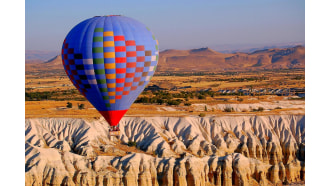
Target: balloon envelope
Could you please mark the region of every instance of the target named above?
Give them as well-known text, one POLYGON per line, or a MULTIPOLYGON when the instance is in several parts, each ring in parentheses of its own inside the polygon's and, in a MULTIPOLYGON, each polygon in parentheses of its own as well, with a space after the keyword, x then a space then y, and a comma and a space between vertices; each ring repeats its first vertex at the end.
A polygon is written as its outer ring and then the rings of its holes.
POLYGON ((116 126, 122 117, 150 80, 153 75, 157 65, 159 52, 158 47, 158 42, 150 30, 143 24, 133 19, 123 16, 110 15, 112 16, 98 16, 85 20, 74 27, 68 34, 63 42, 62 53, 62 60, 65 71, 74 85, 93 105, 105 118, 111 126, 116 126))

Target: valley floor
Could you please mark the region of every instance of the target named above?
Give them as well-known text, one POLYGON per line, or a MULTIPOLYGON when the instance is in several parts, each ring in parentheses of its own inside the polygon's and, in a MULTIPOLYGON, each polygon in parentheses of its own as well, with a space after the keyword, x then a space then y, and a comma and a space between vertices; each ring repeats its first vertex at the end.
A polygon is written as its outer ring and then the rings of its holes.
MULTIPOLYGON (((241 102, 236 100, 235 96, 228 96, 226 101, 206 99, 207 100, 198 100, 192 101, 192 104, 188 106, 181 104, 177 106, 150 104, 134 103, 130 108, 126 114, 126 116, 166 116, 170 117, 189 116, 197 116, 201 115, 210 116, 239 115, 281 115, 286 114, 305 115, 305 100, 295 99, 291 97, 263 96, 258 99, 254 97, 244 96, 246 97, 240 97, 245 100, 241 102)), ((96 109, 87 101, 25 101, 25 118, 40 118, 45 117, 60 118, 64 117, 75 118, 94 119, 102 117, 96 109), (84 104, 84 109, 79 109, 77 104, 84 104), (68 102, 72 103, 72 108, 67 108, 66 106, 68 102)))

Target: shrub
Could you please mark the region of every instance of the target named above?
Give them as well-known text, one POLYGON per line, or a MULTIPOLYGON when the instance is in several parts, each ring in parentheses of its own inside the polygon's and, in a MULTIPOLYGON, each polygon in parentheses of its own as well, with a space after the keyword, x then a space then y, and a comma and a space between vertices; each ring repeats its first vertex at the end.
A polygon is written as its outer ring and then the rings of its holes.
POLYGON ((226 107, 224 110, 224 112, 234 112, 234 108, 232 107, 226 107))
POLYGON ((150 101, 148 97, 144 96, 142 97, 141 98, 136 100, 138 103, 149 103, 150 101))
POLYGON ((260 112, 264 111, 264 108, 262 107, 258 107, 258 111, 260 111, 260 112))
POLYGON ((136 147, 137 145, 138 144, 134 141, 129 141, 127 145, 131 147, 136 147))
POLYGON ((161 105, 166 102, 162 99, 157 99, 157 103, 160 105, 161 105))
POLYGON ((185 105, 183 106, 191 106, 191 103, 187 102, 183 104, 185 105))
POLYGON ((205 113, 201 113, 200 112, 199 117, 205 117, 207 115, 205 113))
POLYGON ((84 104, 79 104, 78 102, 78 108, 79 110, 84 109, 84 104))
POLYGON ((283 109, 281 107, 277 107, 274 109, 283 109))
POLYGON ((203 95, 198 95, 198 99, 205 99, 207 98, 203 95))
POLYGON ((72 108, 72 103, 71 102, 67 102, 66 108, 67 107, 68 108, 72 108))
POLYGON ((258 109, 252 109, 253 112, 260 112, 264 111, 264 108, 262 107, 258 107, 258 109))
POLYGON ((180 99, 176 100, 168 100, 167 104, 168 102, 168 105, 178 105, 182 102, 181 101, 180 99))

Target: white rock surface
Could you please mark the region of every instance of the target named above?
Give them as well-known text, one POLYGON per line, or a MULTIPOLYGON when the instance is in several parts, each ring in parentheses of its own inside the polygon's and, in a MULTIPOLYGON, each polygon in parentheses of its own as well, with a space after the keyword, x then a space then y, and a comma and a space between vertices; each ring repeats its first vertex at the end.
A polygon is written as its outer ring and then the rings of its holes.
POLYGON ((103 119, 96 121, 87 121, 79 119, 69 119, 65 118, 59 119, 27 119, 25 124, 26 132, 26 145, 25 164, 26 185, 168 185, 269 185, 286 182, 297 182, 305 179, 304 173, 305 139, 305 117, 301 115, 285 115, 281 116, 241 116, 233 117, 229 116, 217 117, 124 117, 119 124, 121 132, 120 139, 125 143, 135 141, 140 149, 150 153, 156 153, 157 157, 139 153, 132 153, 121 157, 97 155, 96 149, 104 149, 104 151, 116 150, 113 142, 109 140, 107 123, 103 119))
POLYGON ((268 102, 264 101, 266 102, 253 103, 249 103, 229 104, 231 103, 225 104, 218 104, 214 105, 202 104, 191 104, 194 109, 194 111, 199 111, 201 112, 205 110, 205 106, 209 110, 213 110, 211 109, 218 110, 225 110, 225 108, 233 108, 234 111, 239 112, 246 112, 254 110, 252 109, 257 109, 260 107, 264 108, 264 112, 265 111, 273 110, 277 108, 288 109, 299 109, 297 114, 303 114, 305 113, 304 108, 305 110, 305 101, 278 101, 268 102))

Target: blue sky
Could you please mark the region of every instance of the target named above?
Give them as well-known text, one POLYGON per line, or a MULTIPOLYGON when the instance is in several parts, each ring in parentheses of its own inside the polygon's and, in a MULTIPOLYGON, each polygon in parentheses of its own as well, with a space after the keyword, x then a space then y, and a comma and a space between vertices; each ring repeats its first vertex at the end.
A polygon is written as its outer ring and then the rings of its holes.
POLYGON ((134 18, 148 26, 153 32, 159 41, 161 51, 162 50, 171 48, 176 49, 188 49, 208 46, 213 47, 221 45, 234 45, 238 47, 245 45, 267 45, 280 43, 305 42, 305 1, 301 0, 254 0, 218 1, 214 0, 202 1, 191 1, 184 0, 176 1, 172 0, 160 1, 143 0, 135 1, 122 0, 118 1, 109 0, 105 1, 95 0, 65 0, 50 1, 38 0, 29 0, 25 2, 25 38, 27 50, 41 50, 60 51, 62 42, 66 35, 75 25, 84 20, 97 15, 119 14, 134 18))

